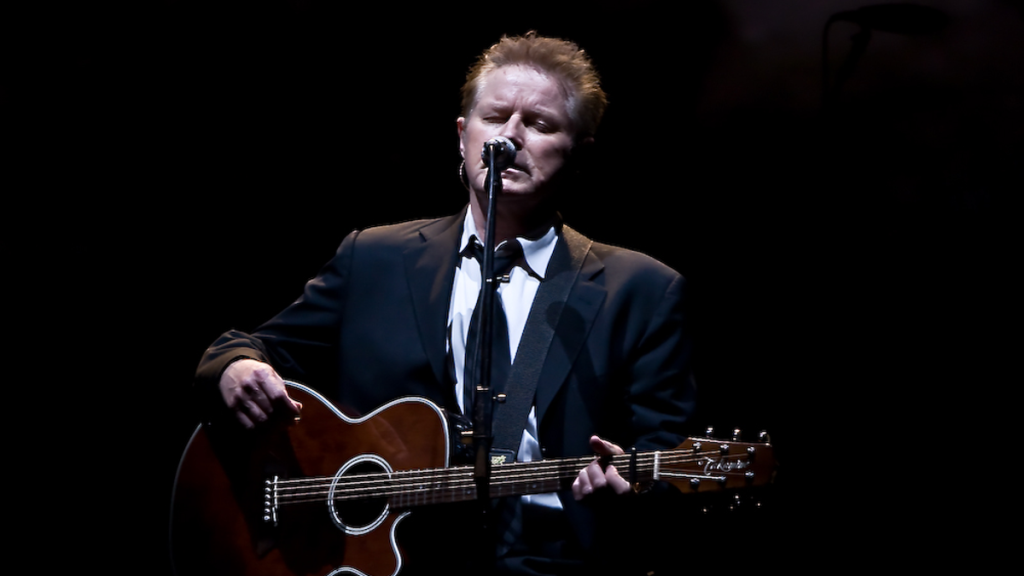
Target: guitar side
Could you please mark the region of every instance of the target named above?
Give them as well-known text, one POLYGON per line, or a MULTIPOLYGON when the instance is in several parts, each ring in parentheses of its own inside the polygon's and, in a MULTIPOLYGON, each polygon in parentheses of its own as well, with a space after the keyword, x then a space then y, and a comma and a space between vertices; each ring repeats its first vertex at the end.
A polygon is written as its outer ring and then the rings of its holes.
POLYGON ((322 576, 337 574, 391 576, 399 572, 403 560, 395 539, 395 528, 403 516, 387 509, 384 500, 371 500, 363 505, 353 525, 348 514, 334 508, 325 491, 312 488, 305 504, 278 508, 276 500, 269 501, 267 481, 312 478, 330 479, 355 463, 395 471, 446 467, 448 462, 448 428, 443 412, 431 402, 413 397, 396 400, 359 419, 349 418, 310 388, 289 382, 289 395, 303 404, 302 415, 294 422, 253 433, 234 426, 201 424, 190 440, 178 469, 172 501, 170 538, 172 562, 177 576, 249 575, 322 576))

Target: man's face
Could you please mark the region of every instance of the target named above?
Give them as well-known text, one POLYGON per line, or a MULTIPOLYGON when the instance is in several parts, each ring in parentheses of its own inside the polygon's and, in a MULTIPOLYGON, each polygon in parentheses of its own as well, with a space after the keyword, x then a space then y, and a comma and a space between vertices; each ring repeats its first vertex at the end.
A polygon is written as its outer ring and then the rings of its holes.
POLYGON ((504 136, 513 142, 517 150, 515 164, 502 172, 503 193, 516 195, 539 194, 546 195, 550 194, 555 177, 564 166, 573 146, 574 132, 568 109, 568 103, 559 83, 549 75, 529 67, 514 65, 499 68, 488 73, 469 116, 458 120, 461 153, 466 162, 466 168, 471 190, 486 197, 486 167, 481 157, 484 142, 498 136, 504 136))

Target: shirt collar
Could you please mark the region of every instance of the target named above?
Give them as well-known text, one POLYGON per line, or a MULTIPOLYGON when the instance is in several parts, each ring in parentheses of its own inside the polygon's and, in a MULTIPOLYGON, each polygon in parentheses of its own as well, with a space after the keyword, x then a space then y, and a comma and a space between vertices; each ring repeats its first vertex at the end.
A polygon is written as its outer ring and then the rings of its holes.
MULTIPOLYGON (((533 240, 522 237, 517 238, 523 249, 523 254, 528 265, 531 273, 543 279, 557 240, 557 226, 552 225, 545 234, 533 240)), ((479 242, 474 218, 471 209, 467 211, 459 247, 460 253, 465 250, 471 240, 479 242)))

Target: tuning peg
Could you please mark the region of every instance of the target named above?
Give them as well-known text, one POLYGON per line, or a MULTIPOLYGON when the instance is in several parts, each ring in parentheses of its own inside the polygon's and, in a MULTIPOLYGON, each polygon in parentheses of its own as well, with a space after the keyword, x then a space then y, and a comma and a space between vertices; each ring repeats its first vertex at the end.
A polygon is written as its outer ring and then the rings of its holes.
POLYGON ((714 427, 712 426, 708 426, 705 433, 707 437, 712 437, 714 433, 714 427))
POLYGON ((733 431, 732 435, 732 439, 734 442, 738 442, 740 438, 741 434, 741 430, 739 428, 735 428, 733 431))
POLYGON ((770 436, 767 431, 764 430, 760 431, 760 432, 758 437, 760 442, 765 443, 770 443, 770 436))

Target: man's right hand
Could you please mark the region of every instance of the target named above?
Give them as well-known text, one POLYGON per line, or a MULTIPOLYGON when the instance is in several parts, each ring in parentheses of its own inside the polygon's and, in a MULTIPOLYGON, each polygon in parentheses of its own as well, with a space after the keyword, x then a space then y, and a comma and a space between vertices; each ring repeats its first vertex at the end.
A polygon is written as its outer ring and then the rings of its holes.
POLYGON ((242 359, 232 363, 224 370, 219 383, 220 393, 228 409, 246 429, 252 429, 258 424, 265 422, 276 413, 282 416, 298 416, 302 406, 287 395, 284 382, 270 365, 251 359, 242 359))

